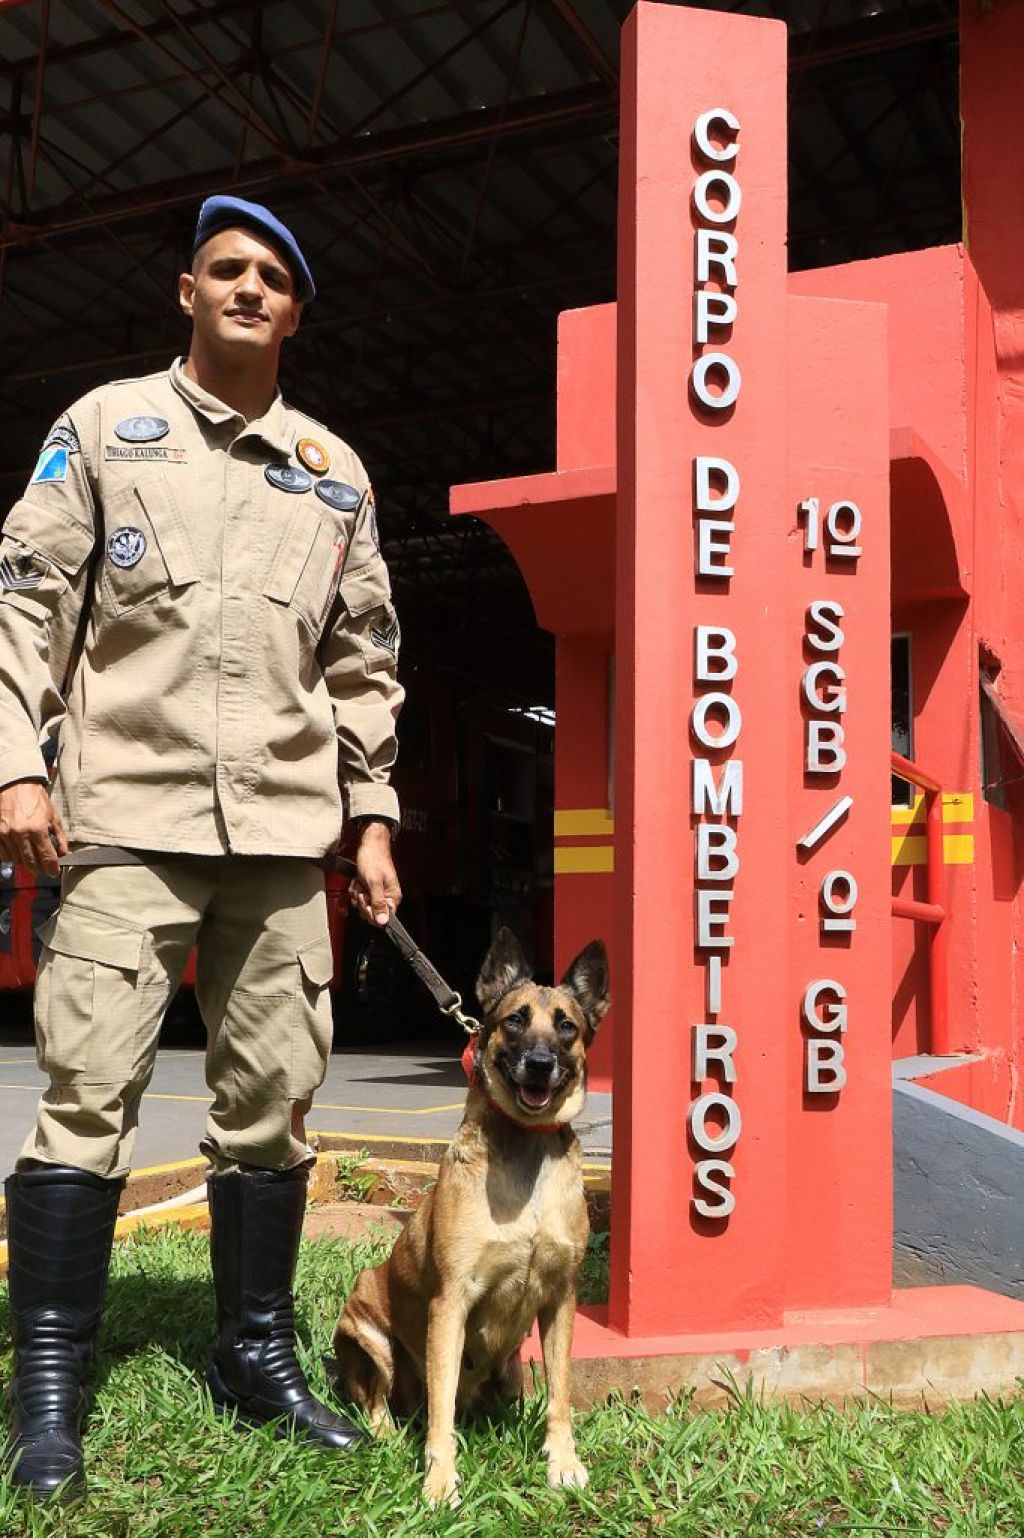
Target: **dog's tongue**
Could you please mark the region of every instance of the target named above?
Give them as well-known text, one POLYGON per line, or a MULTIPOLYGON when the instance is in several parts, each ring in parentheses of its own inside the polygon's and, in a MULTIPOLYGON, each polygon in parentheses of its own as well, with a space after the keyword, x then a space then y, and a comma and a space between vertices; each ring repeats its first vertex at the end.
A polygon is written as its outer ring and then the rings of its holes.
POLYGON ((524 1105, 531 1109, 544 1109, 549 1104, 551 1097, 550 1087, 540 1088, 533 1088, 523 1085, 520 1089, 520 1095, 524 1105))

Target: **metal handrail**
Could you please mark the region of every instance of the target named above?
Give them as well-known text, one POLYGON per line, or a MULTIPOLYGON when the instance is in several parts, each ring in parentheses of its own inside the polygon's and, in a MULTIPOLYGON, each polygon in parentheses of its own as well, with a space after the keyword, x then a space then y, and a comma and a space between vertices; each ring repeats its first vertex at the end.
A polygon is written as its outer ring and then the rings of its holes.
POLYGON ((892 769, 896 774, 924 791, 926 810, 926 901, 892 897, 892 916, 906 918, 927 924, 930 930, 929 973, 931 1002, 930 1039, 932 1052, 937 1055, 948 1055, 950 1048, 948 993, 948 915, 945 904, 945 871, 942 785, 938 778, 927 773, 916 764, 894 751, 891 755, 892 769))

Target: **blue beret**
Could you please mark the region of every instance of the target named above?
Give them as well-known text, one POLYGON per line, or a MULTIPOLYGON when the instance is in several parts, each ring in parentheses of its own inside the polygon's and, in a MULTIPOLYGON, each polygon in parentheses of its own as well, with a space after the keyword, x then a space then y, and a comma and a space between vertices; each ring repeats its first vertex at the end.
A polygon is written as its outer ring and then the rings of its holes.
POLYGON ((239 226, 254 230, 276 247, 293 274, 297 299, 304 303, 312 301, 316 291, 311 272, 291 231, 264 206, 229 195, 215 195, 206 199, 200 209, 193 248, 193 256, 208 239, 225 229, 239 226))

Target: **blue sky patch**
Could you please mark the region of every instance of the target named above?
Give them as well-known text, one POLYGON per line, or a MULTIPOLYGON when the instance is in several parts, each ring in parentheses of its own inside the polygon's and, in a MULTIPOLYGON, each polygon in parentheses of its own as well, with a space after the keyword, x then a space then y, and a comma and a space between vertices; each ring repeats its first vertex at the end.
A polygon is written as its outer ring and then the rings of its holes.
POLYGON ((66 480, 68 469, 68 450, 65 446, 45 446, 38 459, 30 483, 35 484, 51 482, 62 482, 66 480))

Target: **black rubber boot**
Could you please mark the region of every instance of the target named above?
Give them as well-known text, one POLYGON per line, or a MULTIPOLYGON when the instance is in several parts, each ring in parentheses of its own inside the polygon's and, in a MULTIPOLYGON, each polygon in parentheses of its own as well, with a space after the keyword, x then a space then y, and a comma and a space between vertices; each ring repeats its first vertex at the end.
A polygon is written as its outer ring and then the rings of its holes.
POLYGON ((91 1360, 103 1304, 113 1233, 123 1181, 111 1181, 75 1168, 43 1165, 11 1175, 5 1182, 10 1298, 15 1354, 15 1375, 10 1387, 10 1431, 2 1465, 13 1486, 27 1488, 40 1497, 78 1498, 85 1488, 79 1421, 85 1400, 83 1382, 91 1360))
POLYGON ((218 1307, 218 1338, 207 1367, 207 1380, 217 1407, 237 1411, 241 1421, 259 1424, 284 1417, 278 1434, 300 1433, 328 1448, 349 1449, 368 1440, 355 1424, 330 1410, 313 1396, 295 1355, 293 1282, 306 1200, 308 1171, 301 1167, 285 1172, 258 1170, 213 1174, 207 1179, 211 1217, 211 1256, 218 1307))

